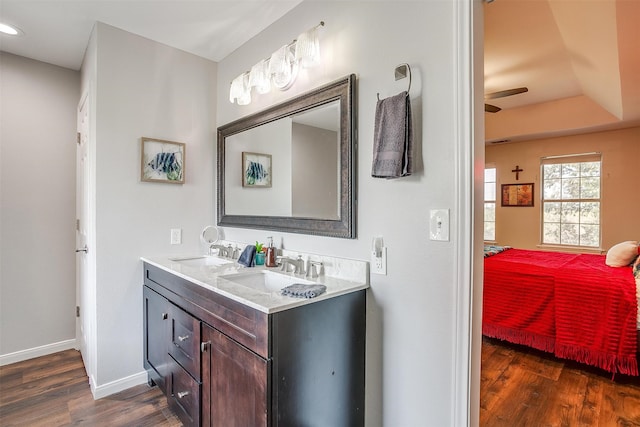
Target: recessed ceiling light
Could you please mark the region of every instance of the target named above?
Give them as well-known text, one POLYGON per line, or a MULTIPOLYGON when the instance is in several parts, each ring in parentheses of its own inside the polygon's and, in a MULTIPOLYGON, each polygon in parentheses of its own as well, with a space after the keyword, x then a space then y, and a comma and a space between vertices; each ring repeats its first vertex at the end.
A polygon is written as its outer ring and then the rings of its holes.
POLYGON ((18 28, 7 24, 1 23, 0 24, 0 33, 1 33, 14 36, 18 35, 22 35, 25 33, 18 28))

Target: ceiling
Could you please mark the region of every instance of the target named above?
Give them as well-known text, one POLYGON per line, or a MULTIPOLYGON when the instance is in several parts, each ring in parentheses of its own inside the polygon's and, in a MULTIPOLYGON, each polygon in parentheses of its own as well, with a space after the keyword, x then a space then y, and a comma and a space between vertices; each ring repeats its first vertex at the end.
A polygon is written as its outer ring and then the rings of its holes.
MULTIPOLYGON (((485 3, 485 93, 523 86, 529 89, 527 93, 488 101, 504 110, 494 114, 485 113, 486 141, 519 140, 629 126, 640 124, 640 0, 495 0, 485 3)), ((98 21, 218 62, 304 0, 0 0, 0 21, 18 26, 25 34, 19 37, 0 36, 0 50, 72 69, 79 70, 94 23, 98 21)))
POLYGON ((0 36, 0 50, 76 70, 80 69, 84 53, 94 24, 98 21, 214 61, 219 61, 288 12, 303 0, 0 0, 0 22, 15 25, 23 31, 25 35, 18 37, 0 36))
POLYGON ((640 125, 640 0, 495 0, 484 5, 485 25, 485 93, 526 86, 529 92, 504 98, 488 100, 490 104, 503 108, 499 113, 485 113, 486 141, 507 139, 520 140, 640 125))

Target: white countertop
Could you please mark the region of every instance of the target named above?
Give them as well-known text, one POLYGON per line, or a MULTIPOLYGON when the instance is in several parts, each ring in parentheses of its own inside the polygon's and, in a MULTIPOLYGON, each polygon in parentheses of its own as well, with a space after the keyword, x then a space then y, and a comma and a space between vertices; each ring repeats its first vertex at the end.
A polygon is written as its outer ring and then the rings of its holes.
MULTIPOLYGON (((346 280, 340 278, 324 275, 312 279, 283 272, 278 268, 270 268, 259 266, 247 268, 235 262, 218 266, 190 266, 175 260, 179 258, 186 259, 190 257, 163 256, 165 257, 141 257, 141 260, 170 273, 238 302, 265 313, 273 313, 304 305, 313 303, 356 291, 368 288, 369 284, 365 282, 346 280), (267 292, 258 290, 237 284, 224 278, 225 276, 244 272, 266 270, 274 271, 292 277, 312 281, 326 286, 326 292, 314 298, 298 298, 281 295, 279 291, 267 292)), ((201 255, 197 255, 192 258, 201 257, 201 255)))

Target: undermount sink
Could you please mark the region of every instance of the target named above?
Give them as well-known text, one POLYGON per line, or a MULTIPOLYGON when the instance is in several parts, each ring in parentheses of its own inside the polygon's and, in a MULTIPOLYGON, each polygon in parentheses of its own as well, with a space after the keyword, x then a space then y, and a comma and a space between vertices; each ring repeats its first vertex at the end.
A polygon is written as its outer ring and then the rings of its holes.
POLYGON ((311 281, 267 270, 260 270, 253 272, 246 272, 228 275, 221 277, 224 279, 239 285, 265 292, 276 292, 287 286, 295 283, 306 284, 311 284, 316 283, 311 281))
POLYGON ((211 266, 219 266, 229 264, 233 261, 224 259, 214 256, 190 256, 188 257, 179 257, 169 258, 171 261, 178 262, 183 265, 192 267, 211 266))

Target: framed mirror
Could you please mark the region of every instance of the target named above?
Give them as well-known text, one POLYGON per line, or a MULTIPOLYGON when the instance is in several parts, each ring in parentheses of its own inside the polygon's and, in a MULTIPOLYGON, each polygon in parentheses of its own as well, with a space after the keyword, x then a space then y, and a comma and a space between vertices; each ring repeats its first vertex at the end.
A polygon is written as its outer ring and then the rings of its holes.
POLYGON ((217 133, 217 225, 223 226, 261 229, 344 238, 356 238, 355 209, 356 194, 355 187, 355 76, 353 74, 259 112, 219 127, 217 133))

